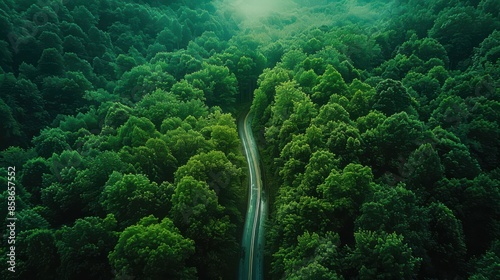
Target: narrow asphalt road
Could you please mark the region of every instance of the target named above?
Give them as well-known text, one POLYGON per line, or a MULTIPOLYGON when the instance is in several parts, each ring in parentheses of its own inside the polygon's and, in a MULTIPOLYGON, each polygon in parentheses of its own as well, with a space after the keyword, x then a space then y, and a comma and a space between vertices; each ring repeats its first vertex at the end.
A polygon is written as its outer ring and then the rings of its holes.
POLYGON ((264 240, 264 225, 267 206, 262 187, 261 172, 259 164, 259 159, 258 152, 251 128, 251 124, 252 116, 250 111, 245 117, 241 117, 238 124, 239 135, 244 148, 249 170, 249 193, 248 208, 246 216, 242 242, 242 253, 240 261, 239 276, 239 280, 259 280, 263 279, 263 262, 264 240))

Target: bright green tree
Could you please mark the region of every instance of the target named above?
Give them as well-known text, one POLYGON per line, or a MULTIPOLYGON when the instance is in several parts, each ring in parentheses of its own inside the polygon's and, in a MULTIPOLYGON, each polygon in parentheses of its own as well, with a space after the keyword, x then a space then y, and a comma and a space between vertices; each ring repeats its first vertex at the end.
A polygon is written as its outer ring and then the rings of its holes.
POLYGON ((166 217, 160 221, 152 215, 142 218, 137 224, 127 227, 120 235, 118 241, 114 249, 110 253, 108 257, 112 268, 117 271, 115 277, 121 278, 128 277, 136 277, 142 279, 195 279, 196 269, 187 265, 187 260, 194 252, 194 242, 187 238, 183 237, 172 221, 166 217))
POLYGON ((328 65, 324 73, 320 76, 318 78, 319 83, 313 87, 312 92, 313 90, 312 98, 315 103, 322 105, 328 102, 332 94, 344 95, 348 94, 347 86, 342 77, 340 73, 332 66, 328 65))
POLYGON ((206 99, 206 104, 209 106, 219 106, 224 109, 232 110, 237 96, 238 84, 235 75, 226 67, 207 64, 204 64, 203 69, 199 71, 186 75, 185 79, 195 87, 203 91, 206 99))
POLYGON ((225 213, 225 208, 219 204, 216 192, 210 188, 208 184, 198 180, 188 175, 179 180, 172 198, 172 208, 170 215, 186 237, 194 240, 196 247, 196 252, 192 259, 193 263, 196 263, 199 277, 212 279, 221 277, 227 270, 229 265, 238 253, 238 244, 236 241, 236 226, 230 222, 229 218, 225 213))
POLYGON ((133 174, 122 175, 116 172, 114 172, 106 184, 100 198, 101 204, 108 213, 114 214, 117 220, 121 225, 128 226, 134 224, 142 218, 148 215, 154 215, 158 217, 165 217, 168 209, 167 206, 169 200, 167 188, 169 186, 164 184, 159 185, 154 182, 150 182, 147 177, 141 174, 137 175, 133 174))

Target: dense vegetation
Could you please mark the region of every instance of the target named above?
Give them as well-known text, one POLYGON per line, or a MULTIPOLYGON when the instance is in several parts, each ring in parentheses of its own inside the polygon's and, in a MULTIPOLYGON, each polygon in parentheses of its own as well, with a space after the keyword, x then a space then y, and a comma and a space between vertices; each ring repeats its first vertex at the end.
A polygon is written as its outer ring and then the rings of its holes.
MULTIPOLYGON (((267 229, 266 268, 269 279, 495 279, 500 263, 500 113, 500 2, 493 0, 324 1, 297 0, 257 1, 260 8, 254 11, 247 5, 216 1, 103 0, 47 1, 0 1, 0 185, 7 186, 7 166, 16 166, 17 223, 16 274, 1 270, 1 279, 221 279, 235 278, 246 198, 245 183, 246 169, 234 120, 245 102, 252 100, 255 134, 260 143, 266 184, 272 205, 267 229)), ((5 238, 0 249, 0 261, 6 264, 8 246, 5 238)), ((7 217, 7 207, 2 206, 0 216, 7 217)), ((6 206, 7 190, 0 194, 6 206)))

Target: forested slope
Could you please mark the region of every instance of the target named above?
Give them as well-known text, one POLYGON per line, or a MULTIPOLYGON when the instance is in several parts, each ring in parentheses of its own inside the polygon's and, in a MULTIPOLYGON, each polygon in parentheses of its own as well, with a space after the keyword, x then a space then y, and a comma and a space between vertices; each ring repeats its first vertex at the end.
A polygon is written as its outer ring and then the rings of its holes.
MULTIPOLYGON (((267 257, 270 276, 274 279, 463 279, 493 279, 498 277, 498 228, 500 220, 499 125, 500 118, 499 63, 499 5, 493 1, 399 1, 389 5, 359 1, 368 5, 356 7, 334 3, 326 7, 344 12, 327 26, 321 25, 276 41, 284 50, 279 62, 260 76, 252 107, 256 117, 255 128, 260 132, 268 179, 274 203, 268 227, 267 257)), ((325 10, 318 10, 318 19, 325 10)))
MULTIPOLYGON (((0 45, 2 75, 0 79, 2 130, 0 138, 2 170, 2 218, 7 216, 7 166, 16 166, 16 190, 16 273, 1 270, 3 279, 104 279, 134 277, 138 279, 204 279, 233 278, 237 271, 240 238, 245 202, 243 183, 245 170, 234 118, 231 114, 244 86, 256 80, 265 60, 250 49, 229 40, 237 27, 232 21, 216 14, 213 6, 208 3, 178 1, 166 5, 159 1, 95 1, 3 1, 0 5, 1 38, 0 45)), ((2 263, 6 265, 8 245, 5 238, 1 247, 2 263)))
MULTIPOLYGON (((326 1, 294 0, 259 1, 259 10, 248 2, 131 0, 23 1, 0 1, 0 180, 3 205, 7 205, 7 166, 16 166, 16 274, 2 268, 1 279, 221 279, 233 279, 236 275, 245 202, 245 167, 234 117, 243 103, 252 100, 255 136, 259 139, 271 214, 267 229, 266 268, 269 279, 495 279, 500 261, 500 172, 498 165, 500 138, 500 66, 500 4, 495 0, 469 1, 326 1)), ((0 261, 6 264, 9 246, 5 237, 0 248, 0 261)), ((0 216, 7 217, 7 207, 1 206, 0 216)))

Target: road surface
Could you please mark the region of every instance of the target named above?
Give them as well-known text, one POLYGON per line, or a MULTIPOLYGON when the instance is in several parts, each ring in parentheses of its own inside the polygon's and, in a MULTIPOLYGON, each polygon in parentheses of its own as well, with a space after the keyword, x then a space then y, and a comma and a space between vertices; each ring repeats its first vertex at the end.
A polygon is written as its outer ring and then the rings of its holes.
POLYGON ((239 276, 239 280, 259 280, 263 279, 263 262, 264 240, 264 227, 267 205, 263 192, 258 152, 251 128, 251 122, 252 116, 250 112, 244 116, 240 118, 238 127, 239 135, 243 145, 248 165, 249 175, 249 191, 248 208, 246 216, 242 242, 242 253, 240 261, 239 276))

